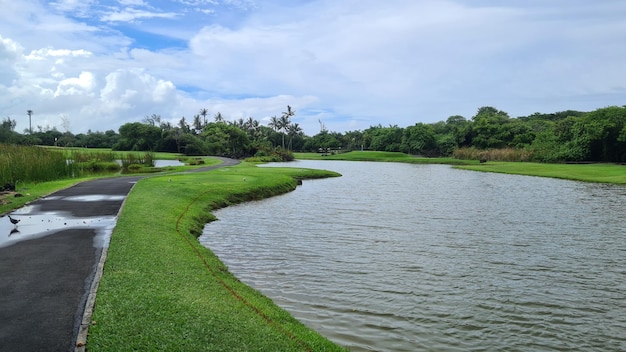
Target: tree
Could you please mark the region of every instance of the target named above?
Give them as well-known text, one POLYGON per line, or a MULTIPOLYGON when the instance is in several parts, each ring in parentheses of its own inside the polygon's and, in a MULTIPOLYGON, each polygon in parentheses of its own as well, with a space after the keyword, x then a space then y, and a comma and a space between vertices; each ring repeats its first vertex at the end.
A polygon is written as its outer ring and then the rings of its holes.
POLYGON ((113 149, 118 150, 152 151, 155 151, 161 140, 161 129, 158 127, 142 123, 137 122, 133 123, 128 123, 123 125, 119 128, 120 140, 114 145, 113 149))
POLYGON ((433 126, 422 123, 418 123, 413 126, 405 128, 402 133, 402 138, 401 151, 410 154, 424 154, 430 156, 435 156, 437 148, 434 130, 433 126))
POLYGON ((303 131, 301 127, 300 127, 298 123, 293 123, 295 124, 290 124, 288 127, 288 132, 289 138, 288 149, 292 151, 293 142, 294 138, 303 136, 303 131))
POLYGON ((202 122, 203 127, 206 126, 207 122, 207 120, 206 118, 208 114, 208 109, 204 108, 202 108, 199 113, 200 117, 201 115, 203 119, 202 122))
POLYGON ((245 154, 249 147, 249 140, 246 133, 241 129, 233 125, 221 123, 209 123, 204 130, 201 135, 207 144, 209 154, 214 155, 227 155, 233 157, 239 157, 245 154))
POLYGON ((196 134, 200 133, 203 127, 203 125, 199 115, 194 115, 193 126, 193 134, 196 134))
POLYGON ((322 130, 321 132, 306 141, 304 145, 304 150, 317 151, 321 149, 325 151, 331 148, 338 148, 341 146, 341 142, 336 135, 331 134, 326 130, 322 130))
POLYGON ((145 116, 143 122, 143 123, 148 124, 154 126, 160 125, 162 120, 161 116, 157 114, 153 114, 150 116, 145 116))
POLYGON ((373 126, 367 129, 364 133, 370 140, 369 148, 373 150, 382 151, 398 152, 401 148, 403 129, 396 125, 385 127, 379 126, 373 126))
POLYGON ((285 149, 285 143, 284 139, 286 134, 288 133, 291 122, 291 117, 295 115, 295 111, 292 110, 291 106, 287 105, 287 111, 282 113, 281 117, 278 121, 277 130, 282 131, 282 148, 285 149))
POLYGON ((572 142, 574 147, 580 149, 584 154, 584 158, 591 161, 620 162, 626 161, 626 143, 624 140, 624 130, 626 127, 626 106, 622 107, 613 106, 610 107, 598 109, 589 113, 574 123, 572 127, 572 142))
POLYGON ((479 149, 496 148, 501 148, 506 146, 508 142, 512 137, 508 131, 501 126, 509 122, 509 117, 507 113, 496 109, 492 107, 487 106, 479 108, 478 112, 472 119, 473 122, 471 126, 471 144, 479 149))
POLYGON ((0 143, 16 143, 18 139, 19 134, 14 131, 16 126, 16 121, 11 119, 12 118, 8 117, 2 121, 2 123, 0 126, 0 143))

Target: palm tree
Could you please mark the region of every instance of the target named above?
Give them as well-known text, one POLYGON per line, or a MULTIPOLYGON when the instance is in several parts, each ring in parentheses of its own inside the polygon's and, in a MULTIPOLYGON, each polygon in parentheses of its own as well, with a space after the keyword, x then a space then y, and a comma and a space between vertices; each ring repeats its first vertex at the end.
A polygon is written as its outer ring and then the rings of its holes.
POLYGON ((295 110, 294 112, 288 104, 287 108, 287 112, 283 112, 281 117, 279 121, 278 128, 279 130, 283 131, 282 140, 282 145, 283 149, 285 149, 285 145, 284 141, 285 135, 287 132, 291 123, 290 118, 295 115, 295 110))
POLYGON ((238 120, 234 120, 231 124, 236 127, 241 128, 239 129, 244 129, 244 126, 245 122, 243 118, 239 118, 238 120))
POLYGON ((198 134, 202 129, 202 123, 200 119, 200 115, 194 115, 193 124, 193 128, 194 134, 198 134))
POLYGON ((215 122, 219 123, 223 123, 224 122, 224 118, 220 112, 219 112, 214 116, 215 122))
POLYGON ((280 123, 279 119, 275 116, 272 116, 270 122, 268 123, 268 127, 272 128, 274 131, 278 132, 280 123))
POLYGON ((293 124, 289 125, 288 129, 289 137, 290 135, 289 142, 289 150, 293 149, 292 148, 292 142, 294 137, 296 136, 300 136, 304 133, 302 129, 297 122, 293 124))
POLYGON ((285 149, 285 138, 286 132, 287 132, 290 125, 290 120, 288 115, 282 115, 279 120, 279 125, 278 127, 281 132, 282 136, 282 148, 285 149))
POLYGON ((244 129, 246 130, 250 137, 255 138, 259 127, 259 121, 256 120, 251 117, 250 117, 245 121, 244 125, 244 129))
POLYGON ((203 127, 206 126, 207 122, 206 117, 208 114, 208 110, 206 108, 202 108, 199 113, 199 115, 203 117, 203 127))

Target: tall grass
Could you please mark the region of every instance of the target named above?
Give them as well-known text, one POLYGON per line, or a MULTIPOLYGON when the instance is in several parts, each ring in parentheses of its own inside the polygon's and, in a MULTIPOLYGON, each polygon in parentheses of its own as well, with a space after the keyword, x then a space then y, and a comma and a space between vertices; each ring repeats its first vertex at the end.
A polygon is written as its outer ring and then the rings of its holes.
POLYGON ((96 162, 115 162, 116 158, 116 154, 112 152, 108 151, 103 151, 89 152, 78 150, 69 150, 69 153, 67 154, 67 158, 72 160, 77 163, 98 161, 96 162))
POLYGON ((155 158, 153 153, 148 152, 143 154, 131 153, 127 153, 121 157, 122 167, 127 170, 132 165, 140 165, 153 167, 155 158))
POLYGON ((76 164, 67 162, 66 157, 63 153, 32 146, 20 146, 0 144, 0 184, 23 182, 39 182, 50 181, 77 176, 80 170, 76 164))
POLYGON ((483 150, 472 147, 468 148, 459 148, 453 152, 453 157, 462 160, 474 160, 497 161, 506 161, 510 162, 519 161, 527 162, 532 160, 532 153, 524 149, 510 148, 493 149, 483 150))

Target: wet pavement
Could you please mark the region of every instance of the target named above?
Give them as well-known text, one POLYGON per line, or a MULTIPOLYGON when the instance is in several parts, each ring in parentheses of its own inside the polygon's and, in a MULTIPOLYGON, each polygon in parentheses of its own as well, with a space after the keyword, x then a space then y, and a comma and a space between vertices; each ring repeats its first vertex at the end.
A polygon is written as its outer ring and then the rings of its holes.
POLYGON ((21 221, 16 225, 11 224, 8 217, 0 218, 0 299, 0 351, 73 351, 80 326, 85 305, 101 254, 115 225, 116 217, 129 191, 140 177, 123 177, 89 181, 55 193, 51 196, 40 199, 12 213, 12 217, 21 221))
MULTIPOLYGON (((102 269, 110 237, 123 203, 133 186, 142 176, 129 176, 87 181, 45 197, 11 213, 11 217, 20 221, 15 225, 11 223, 8 216, 0 217, 0 351, 69 351, 82 350, 89 321, 83 321, 86 308, 91 310, 89 302, 95 298, 94 280, 102 269)), ((192 171, 197 172, 237 164, 237 160, 222 159, 225 163, 192 171)))

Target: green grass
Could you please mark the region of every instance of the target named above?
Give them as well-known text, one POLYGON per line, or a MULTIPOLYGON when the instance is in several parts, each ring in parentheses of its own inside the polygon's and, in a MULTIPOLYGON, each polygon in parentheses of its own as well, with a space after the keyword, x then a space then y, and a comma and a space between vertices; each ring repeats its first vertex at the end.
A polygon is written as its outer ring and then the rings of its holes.
POLYGON ((210 210, 234 203, 263 198, 292 190, 296 187, 295 178, 325 177, 337 175, 329 172, 289 168, 257 168, 247 163, 197 174, 177 174, 140 180, 127 200, 112 237, 103 276, 98 291, 92 324, 86 346, 89 351, 139 350, 186 351, 335 351, 343 349, 301 324, 263 295, 237 280, 211 251, 203 247, 196 239, 204 224, 212 219, 210 210))
POLYGON ((323 156, 319 153, 294 153, 296 159, 321 160, 373 161, 414 163, 435 164, 449 164, 462 169, 479 171, 547 177, 588 182, 620 184, 626 184, 626 166, 614 164, 556 164, 521 162, 500 162, 490 161, 481 165, 477 160, 462 160, 451 158, 418 158, 402 153, 394 152, 354 151, 335 155, 323 156))
POLYGON ((80 182, 88 180, 90 178, 83 178, 79 179, 68 179, 46 182, 30 182, 26 183, 20 182, 16 184, 16 191, 23 196, 17 197, 11 194, 1 197, 0 198, 0 215, 21 207, 28 203, 57 191, 71 186, 80 182))
POLYGON ((560 164, 509 162, 489 162, 487 163, 478 165, 458 166, 456 167, 463 169, 488 172, 536 176, 573 180, 588 182, 619 184, 626 184, 626 166, 615 164, 560 164))
POLYGON ((463 164, 477 164, 479 161, 467 160, 462 160, 451 158, 431 158, 415 157, 405 153, 397 152, 369 151, 353 151, 324 156, 320 153, 294 153, 294 157, 297 159, 306 160, 334 160, 357 161, 395 162, 399 162, 419 164, 450 164, 454 165, 463 164))
MULTIPOLYGON (((63 147, 43 146, 42 148, 53 150, 57 150, 65 152, 67 156, 71 156, 72 153, 84 154, 113 154, 115 157, 115 159, 121 159, 123 155, 132 154, 138 156, 143 156, 147 151, 112 151, 112 149, 106 148, 93 148, 71 147, 63 147)), ((149 152, 154 155, 154 159, 163 160, 174 160, 187 157, 182 154, 165 152, 149 152)))
MULTIPOLYGON (((54 192, 71 186, 81 182, 96 178, 124 176, 116 172, 89 173, 87 176, 71 178, 66 175, 59 175, 60 179, 44 181, 39 180, 31 181, 25 181, 23 177, 17 177, 17 182, 15 176, 10 177, 0 182, 0 186, 3 186, 5 182, 15 182, 16 190, 22 197, 16 197, 11 193, 0 196, 0 215, 23 206, 37 199, 45 196, 54 192)), ((25 154, 16 159, 15 155, 22 155, 17 153, 12 153, 13 149, 7 149, 11 146, 0 145, 0 161, 7 161, 6 163, 0 163, 0 175, 5 171, 7 174, 14 173, 17 169, 19 173, 25 171, 19 166, 15 166, 19 163, 38 164, 29 160, 39 160, 35 157, 30 154, 38 155, 42 153, 44 157, 51 153, 54 155, 59 155, 63 148, 18 147, 19 153, 25 154), (9 162, 4 159, 10 157, 19 161, 9 162), (55 153, 48 151, 49 149, 58 150, 55 153), (27 153, 23 153, 24 148, 28 149, 27 153)), ((146 168, 138 171, 142 173, 152 173, 157 172, 166 173, 181 172, 208 166, 220 164, 221 160, 209 157, 203 157, 199 158, 202 162, 197 164, 198 158, 189 158, 182 158, 186 162, 194 161, 195 165, 175 166, 160 168, 146 168)), ((159 153, 154 154, 161 160, 174 160, 181 156, 177 154, 159 153)), ((79 149, 82 151, 88 150, 96 154, 101 154, 111 150, 108 149, 66 148, 69 149, 79 149)), ((40 172, 46 175, 50 174, 43 168, 40 172)), ((61 163, 66 164, 64 157, 61 163)), ((31 176, 37 173, 31 172, 31 176)), ((46 165, 45 162, 40 165, 46 165)))

